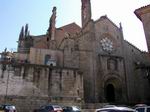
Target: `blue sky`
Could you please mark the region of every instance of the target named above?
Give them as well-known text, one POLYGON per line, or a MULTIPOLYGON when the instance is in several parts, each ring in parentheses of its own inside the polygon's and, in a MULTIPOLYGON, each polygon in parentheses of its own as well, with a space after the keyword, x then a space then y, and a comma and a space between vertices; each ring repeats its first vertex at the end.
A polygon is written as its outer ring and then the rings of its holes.
MULTIPOLYGON (((49 23, 49 18, 50 18, 53 6, 57 6, 57 12, 56 27, 58 27, 74 22, 81 26, 81 0, 1 0, 0 3, 0 18, 1 16, 0 23, 0 52, 6 48, 9 50, 15 51, 17 47, 17 42, 20 31, 22 26, 28 23, 29 25, 30 34, 33 35, 41 35, 46 33, 49 23)), ((95 20, 99 19, 101 16, 106 15, 118 26, 121 21, 123 29, 124 35, 124 39, 125 39, 142 50, 147 51, 147 50, 144 33, 143 29, 142 24, 139 20, 134 14, 134 10, 141 7, 150 4, 149 0, 96 0, 91 0, 92 8, 92 18, 95 20)))

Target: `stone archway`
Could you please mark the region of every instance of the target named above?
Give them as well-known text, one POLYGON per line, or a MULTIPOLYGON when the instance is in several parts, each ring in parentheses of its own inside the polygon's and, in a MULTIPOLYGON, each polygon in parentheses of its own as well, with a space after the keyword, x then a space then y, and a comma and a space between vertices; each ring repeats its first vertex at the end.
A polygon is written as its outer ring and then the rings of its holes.
POLYGON ((105 97, 108 102, 115 102, 115 89, 113 85, 112 84, 108 84, 105 89, 106 89, 105 92, 105 97))
POLYGON ((122 94, 123 88, 123 86, 121 80, 118 78, 120 77, 114 76, 113 75, 108 77, 104 80, 104 98, 105 100, 104 101, 112 103, 121 102, 122 102, 123 98, 123 92, 122 94))

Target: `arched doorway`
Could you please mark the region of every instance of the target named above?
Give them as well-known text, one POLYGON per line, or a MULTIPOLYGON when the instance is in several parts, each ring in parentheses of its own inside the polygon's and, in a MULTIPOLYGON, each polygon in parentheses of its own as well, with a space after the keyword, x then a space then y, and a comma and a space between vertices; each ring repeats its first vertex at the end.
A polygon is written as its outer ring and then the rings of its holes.
POLYGON ((115 89, 113 85, 114 84, 108 84, 105 89, 105 96, 107 101, 110 102, 115 102, 115 89))
POLYGON ((51 59, 51 55, 47 55, 49 54, 45 55, 45 65, 47 65, 49 60, 51 59))
POLYGON ((125 95, 125 93, 123 93, 123 87, 124 87, 121 81, 121 78, 114 74, 109 74, 111 75, 106 75, 103 81, 103 98, 101 95, 100 98, 102 97, 102 100, 105 102, 112 103, 116 103, 125 101, 125 97, 124 99, 123 94, 125 95))

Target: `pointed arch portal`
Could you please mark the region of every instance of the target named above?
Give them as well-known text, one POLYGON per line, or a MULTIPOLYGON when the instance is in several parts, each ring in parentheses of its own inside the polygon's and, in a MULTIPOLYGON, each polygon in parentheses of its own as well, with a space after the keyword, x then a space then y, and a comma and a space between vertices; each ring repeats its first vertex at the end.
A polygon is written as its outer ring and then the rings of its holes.
POLYGON ((110 76, 105 80, 104 81, 104 101, 112 103, 118 102, 122 102, 123 98, 122 89, 123 86, 121 80, 117 77, 110 75, 112 76, 110 76))
POLYGON ((113 85, 114 84, 108 84, 106 87, 105 93, 106 97, 105 95, 107 101, 110 102, 115 102, 115 89, 113 85))

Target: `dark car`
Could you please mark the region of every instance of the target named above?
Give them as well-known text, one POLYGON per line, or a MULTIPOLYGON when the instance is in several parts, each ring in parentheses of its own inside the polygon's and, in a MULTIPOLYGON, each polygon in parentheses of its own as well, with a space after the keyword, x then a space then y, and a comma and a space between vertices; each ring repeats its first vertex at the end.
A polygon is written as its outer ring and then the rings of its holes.
POLYGON ((7 104, 4 104, 0 105, 0 112, 17 112, 16 109, 17 108, 13 105, 7 104))
POLYGON ((63 112, 81 112, 81 109, 79 107, 75 106, 64 106, 63 108, 63 112))
POLYGON ((49 104, 50 105, 44 105, 39 108, 40 109, 35 109, 34 112, 63 112, 63 110, 61 106, 57 105, 53 105, 49 104))
POLYGON ((135 110, 137 110, 137 112, 150 112, 150 106, 144 104, 142 105, 137 105, 135 106, 135 110))

